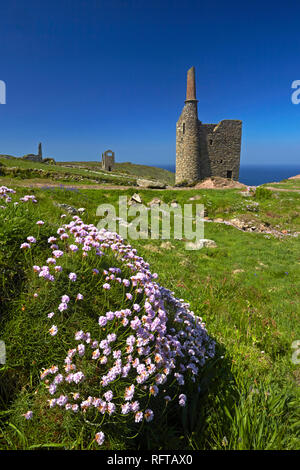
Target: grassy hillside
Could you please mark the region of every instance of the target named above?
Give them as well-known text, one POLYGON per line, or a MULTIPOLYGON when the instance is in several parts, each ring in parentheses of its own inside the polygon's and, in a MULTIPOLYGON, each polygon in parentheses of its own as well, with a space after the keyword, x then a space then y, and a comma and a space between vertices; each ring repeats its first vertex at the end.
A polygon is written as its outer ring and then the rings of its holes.
POLYGON ((278 183, 271 183, 265 184, 262 186, 274 187, 272 188, 279 189, 289 189, 300 190, 300 178, 296 179, 287 179, 282 181, 278 183))
POLYGON ((135 179, 129 176, 119 177, 100 170, 94 171, 93 170, 74 165, 75 166, 64 166, 64 164, 49 165, 47 164, 23 160, 18 158, 8 159, 0 158, 0 176, 15 178, 20 180, 39 179, 48 180, 52 182, 74 182, 82 184, 113 184, 117 186, 120 185, 136 185, 135 179))
MULTIPOLYGON (((76 283, 62 277, 56 285, 45 283, 32 269, 33 265, 43 265, 50 256, 48 238, 65 222, 72 220, 61 203, 85 210, 77 213, 88 224, 98 225, 97 208, 100 203, 112 204, 117 208, 119 195, 130 197, 138 189, 118 190, 80 189, 76 191, 63 191, 59 188, 44 190, 19 188, 9 208, 0 210, 1 308, 1 339, 5 341, 7 349, 7 363, 0 368, 0 449, 66 448, 71 449, 103 448, 110 449, 300 449, 299 364, 293 362, 293 342, 300 339, 300 305, 299 292, 300 270, 299 246, 300 218, 299 193, 262 190, 249 197, 242 196, 239 190, 217 190, 138 191, 146 206, 156 196, 167 204, 175 200, 181 205, 203 203, 210 220, 230 220, 238 218, 258 225, 262 223, 283 233, 280 237, 265 233, 245 232, 223 223, 205 222, 205 238, 214 240, 218 247, 189 251, 185 250, 185 240, 129 239, 130 243, 149 264, 152 273, 158 273, 159 284, 173 291, 177 297, 190 303, 191 310, 205 322, 208 333, 216 342, 216 354, 202 369, 195 383, 188 381, 179 389, 188 396, 186 407, 178 407, 177 391, 169 384, 161 388, 172 398, 168 405, 159 394, 146 405, 143 389, 138 388, 139 401, 154 410, 154 421, 137 423, 118 411, 112 421, 108 415, 64 412, 62 407, 48 408, 49 384, 40 380, 40 370, 55 364, 63 364, 68 350, 74 347, 74 330, 90 331, 93 339, 98 333, 98 317, 108 310, 120 310, 126 303, 124 291, 116 286, 105 294, 102 288, 105 278, 101 271, 105 266, 119 266, 110 257, 107 265, 103 257, 82 259, 72 254, 69 247, 73 239, 55 241, 68 255, 56 261, 68 272, 76 272, 78 276, 76 283), (25 194, 34 195, 38 202, 19 206, 12 204, 25 194), (21 251, 20 246, 30 234, 38 240, 29 251, 21 251), (100 448, 92 436, 100 429, 104 429, 106 442, 100 448), (56 308, 63 294, 71 298, 66 310, 59 312, 56 308), (48 330, 53 324, 58 326, 59 333, 52 338, 48 330), (27 421, 23 415, 29 410, 33 411, 33 418, 27 421), (73 301, 78 293, 83 294, 83 301, 73 301), (46 316, 53 310, 56 315, 50 319, 46 316), (41 226, 35 224, 38 219, 46 222, 41 226), (97 266, 99 274, 91 272, 97 266)), ((92 380, 102 371, 79 357, 76 365, 83 368, 90 379, 84 384, 70 390, 97 397, 98 383, 92 380)), ((113 385, 116 397, 123 395, 124 385, 122 378, 113 385)), ((69 385, 63 386, 52 398, 67 393, 69 385)), ((121 331, 116 323, 112 331, 121 331)), ((122 277, 130 274, 122 270, 122 277)))
MULTIPOLYGON (((169 185, 174 185, 175 181, 175 174, 167 170, 155 167, 127 162, 121 163, 117 162, 113 174, 127 176, 125 175, 133 176, 137 178, 142 178, 161 181, 169 185)), ((73 168, 79 167, 91 171, 102 171, 100 162, 76 162, 60 163, 57 164, 65 166, 65 164, 73 166, 73 168)))
POLYGON ((167 170, 155 167, 147 166, 145 165, 135 164, 128 162, 122 163, 116 163, 116 174, 118 172, 136 176, 140 178, 147 178, 153 180, 158 180, 166 183, 172 186, 175 182, 175 174, 167 170))
POLYGON ((169 171, 153 167, 128 163, 117 163, 114 172, 109 172, 102 170, 100 162, 58 162, 54 165, 29 161, 13 157, 7 159, 0 156, 0 176, 9 176, 20 179, 50 179, 54 181, 65 182, 72 181, 83 184, 94 184, 92 183, 136 186, 136 178, 142 178, 160 181, 169 185, 173 185, 175 180, 175 175, 169 171))

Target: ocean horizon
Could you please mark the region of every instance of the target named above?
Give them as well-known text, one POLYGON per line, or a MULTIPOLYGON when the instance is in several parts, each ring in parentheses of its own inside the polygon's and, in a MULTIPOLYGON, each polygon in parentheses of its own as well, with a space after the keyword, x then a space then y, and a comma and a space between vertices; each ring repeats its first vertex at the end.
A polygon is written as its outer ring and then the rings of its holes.
MULTIPOLYGON (((267 166, 241 165, 240 170, 239 181, 244 184, 251 186, 258 186, 265 183, 278 182, 288 178, 295 175, 300 174, 300 164, 298 165, 289 165, 267 166)), ((160 165, 160 167, 167 170, 175 173, 175 165, 160 165)))

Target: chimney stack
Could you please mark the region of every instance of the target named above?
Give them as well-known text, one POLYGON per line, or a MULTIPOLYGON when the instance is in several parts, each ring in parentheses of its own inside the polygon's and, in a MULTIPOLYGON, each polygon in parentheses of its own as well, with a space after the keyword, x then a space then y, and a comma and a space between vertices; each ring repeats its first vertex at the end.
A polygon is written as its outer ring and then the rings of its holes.
POLYGON ((196 98, 196 93, 195 74, 195 68, 194 66, 190 68, 187 73, 187 84, 186 101, 197 101, 196 98))

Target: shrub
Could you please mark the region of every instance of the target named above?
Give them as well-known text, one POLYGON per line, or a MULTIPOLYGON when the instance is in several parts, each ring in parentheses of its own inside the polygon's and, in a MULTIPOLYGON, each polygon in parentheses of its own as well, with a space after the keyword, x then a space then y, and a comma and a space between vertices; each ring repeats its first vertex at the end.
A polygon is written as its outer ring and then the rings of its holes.
POLYGON ((255 198, 259 200, 263 200, 270 199, 274 196, 273 195, 272 191, 263 187, 257 187, 255 193, 255 198))

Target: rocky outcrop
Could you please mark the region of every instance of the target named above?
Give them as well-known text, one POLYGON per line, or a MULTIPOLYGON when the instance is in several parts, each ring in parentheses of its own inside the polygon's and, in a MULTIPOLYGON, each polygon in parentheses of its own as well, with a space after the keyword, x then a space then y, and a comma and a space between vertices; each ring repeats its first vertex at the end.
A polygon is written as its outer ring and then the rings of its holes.
POLYGON ((158 181, 154 181, 143 179, 138 179, 137 182, 137 186, 144 188, 163 189, 167 188, 166 187, 166 184, 158 181))

